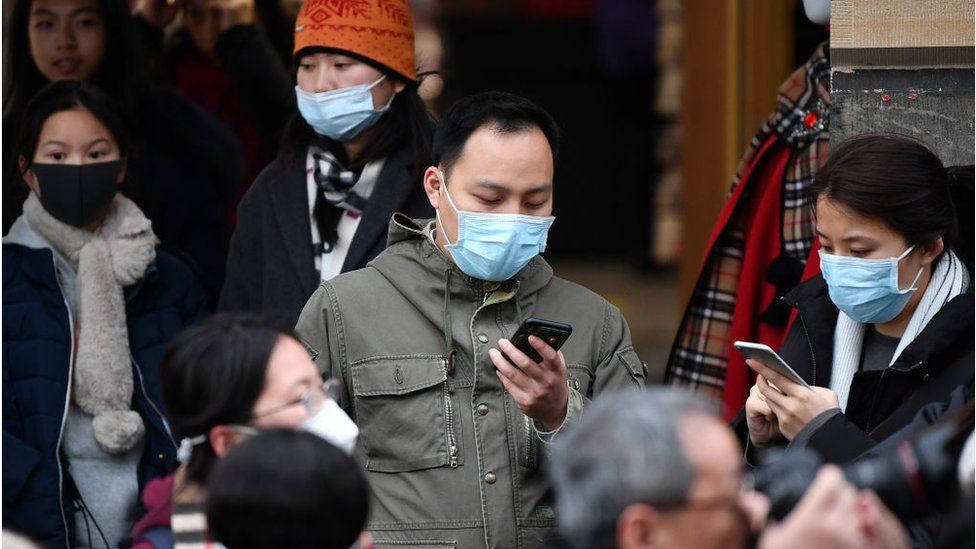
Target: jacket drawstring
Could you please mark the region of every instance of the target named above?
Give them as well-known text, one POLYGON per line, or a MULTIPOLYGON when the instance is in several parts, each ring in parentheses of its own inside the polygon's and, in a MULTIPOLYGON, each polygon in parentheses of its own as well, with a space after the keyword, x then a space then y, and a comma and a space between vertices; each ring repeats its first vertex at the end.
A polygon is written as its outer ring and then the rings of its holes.
POLYGON ((450 285, 452 269, 445 269, 444 303, 443 328, 445 343, 445 353, 446 367, 449 373, 453 372, 455 351, 452 330, 452 319, 450 305, 450 285))

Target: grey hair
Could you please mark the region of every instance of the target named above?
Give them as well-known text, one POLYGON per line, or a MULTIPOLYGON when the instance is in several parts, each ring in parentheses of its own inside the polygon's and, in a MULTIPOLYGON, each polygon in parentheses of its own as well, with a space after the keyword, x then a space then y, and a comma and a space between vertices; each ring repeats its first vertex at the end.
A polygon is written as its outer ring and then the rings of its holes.
POLYGON ((619 515, 631 504, 640 502, 662 507, 683 504, 696 475, 694 466, 686 458, 679 432, 679 422, 690 415, 699 414, 716 417, 718 409, 714 403, 689 391, 673 388, 654 388, 643 391, 636 390, 604 394, 586 409, 581 419, 555 442, 552 450, 549 473, 554 485, 559 513, 559 529, 566 541, 574 548, 614 548, 616 543, 616 526, 619 515))

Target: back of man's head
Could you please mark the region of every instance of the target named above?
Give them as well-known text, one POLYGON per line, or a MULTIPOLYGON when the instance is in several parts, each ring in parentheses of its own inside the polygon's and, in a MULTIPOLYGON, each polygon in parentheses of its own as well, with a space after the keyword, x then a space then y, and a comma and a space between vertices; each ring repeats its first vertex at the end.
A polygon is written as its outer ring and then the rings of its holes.
POLYGON ((285 547, 301 549, 346 549, 356 541, 365 524, 368 508, 368 491, 366 481, 355 462, 339 449, 311 433, 300 431, 268 431, 244 442, 233 449, 216 464, 209 478, 206 509, 208 524, 215 538, 230 549, 255 549, 271 547, 285 547))
POLYGON ((432 147, 432 163, 448 173, 453 165, 460 157, 468 138, 477 130, 486 126, 501 134, 519 133, 534 128, 541 130, 549 144, 554 160, 558 152, 560 139, 558 126, 552 118, 542 107, 527 99, 510 93, 491 91, 472 95, 458 101, 444 114, 436 130, 432 147))
POLYGON ((696 470, 685 453, 681 422, 699 416, 707 419, 716 417, 716 408, 709 402, 685 390, 659 388, 602 395, 586 411, 581 420, 554 444, 550 472, 556 490, 560 532, 572 548, 610 549, 616 547, 616 529, 620 515, 630 505, 639 503, 666 508, 684 503, 695 480, 696 470))

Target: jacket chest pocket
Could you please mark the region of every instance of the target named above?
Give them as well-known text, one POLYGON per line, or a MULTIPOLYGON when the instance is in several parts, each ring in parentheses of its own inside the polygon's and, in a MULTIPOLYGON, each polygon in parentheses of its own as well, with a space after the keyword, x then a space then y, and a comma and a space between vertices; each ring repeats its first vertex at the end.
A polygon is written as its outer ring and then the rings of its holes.
POLYGON ((443 357, 430 355, 399 357, 379 357, 358 362, 350 366, 356 420, 360 429, 360 439, 366 455, 366 470, 378 472, 402 472, 448 466, 457 467, 463 462, 460 444, 460 425, 453 387, 449 384, 443 357))

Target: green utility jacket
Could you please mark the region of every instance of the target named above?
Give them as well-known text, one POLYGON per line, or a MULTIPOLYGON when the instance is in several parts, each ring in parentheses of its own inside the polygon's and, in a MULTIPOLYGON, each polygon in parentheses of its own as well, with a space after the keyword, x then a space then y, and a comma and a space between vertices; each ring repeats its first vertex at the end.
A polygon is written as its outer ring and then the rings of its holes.
POLYGON ((566 425, 577 418, 586 402, 598 392, 643 386, 647 370, 634 351, 628 327, 619 310, 589 290, 553 276, 552 269, 540 256, 532 260, 513 280, 494 284, 468 277, 440 252, 430 237, 432 221, 415 221, 398 214, 391 221, 388 248, 363 269, 343 274, 321 285, 305 305, 296 331, 325 377, 342 381, 340 404, 357 423, 361 431, 356 453, 365 470, 373 495, 368 526, 378 547, 489 547, 508 548, 537 547, 557 522, 550 485, 541 467, 552 433, 539 434, 542 427, 523 414, 499 381, 487 351, 501 338, 510 338, 524 318, 533 317, 573 324, 574 332, 563 347, 571 390, 566 425))

